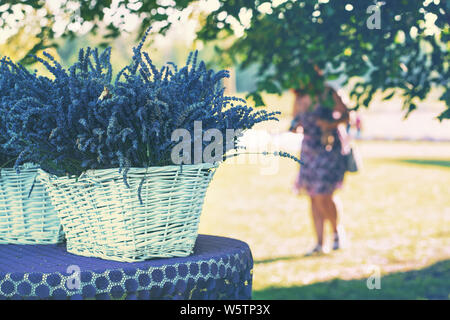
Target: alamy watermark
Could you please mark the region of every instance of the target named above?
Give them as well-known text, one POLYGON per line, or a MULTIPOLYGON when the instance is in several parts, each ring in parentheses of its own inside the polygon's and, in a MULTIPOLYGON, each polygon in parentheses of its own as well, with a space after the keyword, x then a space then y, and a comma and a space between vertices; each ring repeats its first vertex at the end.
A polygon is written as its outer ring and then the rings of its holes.
POLYGON ((381 6, 385 4, 384 2, 380 2, 378 1, 368 7, 366 11, 367 14, 370 14, 366 21, 367 28, 372 30, 375 29, 381 29, 381 6))
POLYGON ((71 265, 67 268, 66 272, 71 275, 67 278, 66 283, 66 285, 67 289, 72 290, 79 290, 81 287, 81 270, 79 266, 77 265, 71 265))
MULTIPOLYGON (((223 132, 215 128, 211 128, 203 131, 202 121, 194 121, 194 126, 192 134, 189 130, 182 128, 177 129, 172 132, 171 140, 176 143, 171 151, 171 162, 176 165, 187 164, 211 163, 222 161, 225 153, 227 163, 238 164, 252 164, 260 166, 260 173, 263 175, 274 175, 278 173, 279 169, 279 157, 269 155, 272 151, 279 151, 279 139, 271 139, 274 137, 262 131, 253 131, 244 137, 244 130, 240 129, 227 129, 223 132), (245 141, 245 148, 235 149, 236 141, 242 142, 243 138, 245 141)), ((239 147, 243 147, 242 143, 238 143, 239 147)))
POLYGON ((370 290, 380 290, 381 288, 381 271, 380 267, 375 265, 372 265, 368 267, 368 271, 370 274, 366 282, 367 288, 370 290))

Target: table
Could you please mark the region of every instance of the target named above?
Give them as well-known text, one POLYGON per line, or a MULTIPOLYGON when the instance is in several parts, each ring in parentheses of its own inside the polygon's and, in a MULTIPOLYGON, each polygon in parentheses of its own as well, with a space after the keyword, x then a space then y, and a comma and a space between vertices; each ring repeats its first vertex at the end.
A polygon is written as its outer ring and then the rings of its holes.
POLYGON ((199 235, 194 248, 194 252, 190 257, 156 259, 133 263, 119 262, 75 255, 65 251, 65 244, 51 245, 0 245, 0 299, 147 299, 251 299, 253 258, 250 249, 246 243, 235 239, 206 235, 199 235))

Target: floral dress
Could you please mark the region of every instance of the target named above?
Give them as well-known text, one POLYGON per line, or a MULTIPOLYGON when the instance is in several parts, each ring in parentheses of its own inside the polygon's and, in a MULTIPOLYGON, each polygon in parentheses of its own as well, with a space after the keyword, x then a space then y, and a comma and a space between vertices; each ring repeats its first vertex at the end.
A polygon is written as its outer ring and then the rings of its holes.
POLYGON ((301 150, 301 158, 304 163, 301 167, 294 188, 297 193, 304 189, 309 195, 324 194, 332 194, 334 190, 341 187, 346 169, 346 165, 345 158, 342 154, 342 146, 338 134, 337 129, 330 130, 327 144, 324 144, 322 137, 322 130, 316 123, 317 119, 323 119, 327 120, 332 118, 332 111, 328 108, 319 106, 313 111, 301 112, 298 117, 299 123, 302 127, 304 136, 302 141, 301 150))

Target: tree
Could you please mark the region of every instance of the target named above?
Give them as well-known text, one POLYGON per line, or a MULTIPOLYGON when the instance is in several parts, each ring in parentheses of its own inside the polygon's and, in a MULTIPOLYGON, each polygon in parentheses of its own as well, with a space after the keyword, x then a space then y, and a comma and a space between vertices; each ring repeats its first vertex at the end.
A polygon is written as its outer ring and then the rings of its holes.
POLYGON ((33 36, 33 47, 27 48, 20 62, 27 65, 33 61, 29 56, 49 47, 57 47, 56 38, 62 37, 70 39, 76 37, 80 30, 95 33, 102 27, 108 31, 104 36, 104 41, 100 46, 106 46, 110 40, 118 37, 123 30, 123 26, 128 18, 133 17, 141 21, 137 38, 141 38, 147 27, 157 22, 161 23, 160 31, 164 32, 170 25, 168 15, 176 10, 184 10, 193 0, 164 1, 150 0, 139 1, 135 0, 122 0, 118 1, 108 0, 85 0, 77 1, 65 0, 61 1, 39 0, 10 0, 5 3, 0 0, 0 35, 4 36, 10 34, 20 33, 25 26, 39 29, 33 36), (29 16, 34 16, 33 26, 27 25, 29 16), (114 19, 105 19, 107 15, 116 17, 114 19))
MULTIPOLYGON (((440 99, 446 103, 447 109, 440 115, 439 119, 450 118, 449 50, 450 33, 449 20, 450 2, 441 0, 388 0, 384 2, 367 0, 209 0, 218 3, 214 11, 206 12, 198 36, 200 40, 209 41, 216 40, 219 60, 228 65, 235 64, 242 68, 258 65, 257 90, 249 94, 259 106, 264 103, 259 92, 280 93, 290 88, 303 89, 314 95, 325 85, 323 79, 317 75, 316 68, 323 70, 327 79, 333 79, 340 76, 358 81, 352 81, 351 96, 358 107, 367 106, 377 91, 383 91, 385 100, 397 93, 404 97, 404 107, 407 114, 416 108, 417 102, 425 98, 433 87, 444 88, 440 99)), ((183 10, 196 0, 173 1, 123 0, 118 4, 142 19, 140 34, 154 21, 163 23, 162 32, 169 27, 171 10, 183 10)), ((94 22, 104 19, 105 10, 112 6, 111 0, 83 0, 77 12, 71 12, 71 21, 94 22)), ((54 44, 51 40, 55 35, 51 26, 44 26, 31 53, 54 44)), ((106 37, 114 38, 120 34, 120 25, 111 23, 106 26, 110 32, 106 37)), ((45 7, 45 0, 31 0, 26 3, 37 10, 45 7)), ((12 5, 23 2, 18 0, 13 0, 2 10, 11 10, 12 5)), ((67 28, 62 35, 72 37, 76 34, 67 28)), ((62 5, 65 11, 69 10, 69 0, 62 5)), ((93 24, 92 31, 96 32, 97 24, 93 24)), ((48 20, 54 19, 49 13, 48 20)), ((8 25, 3 23, 0 30, 8 25)))
POLYGON ((334 0, 276 1, 270 2, 242 0, 221 1, 220 8, 208 15, 202 28, 198 34, 200 39, 208 41, 215 39, 233 39, 230 46, 216 48, 226 61, 231 60, 244 68, 254 64, 259 65, 257 90, 251 94, 259 104, 263 104, 259 92, 279 93, 290 88, 307 90, 314 95, 323 88, 323 79, 317 75, 316 66, 325 71, 326 78, 331 79, 341 76, 359 79, 352 86, 351 94, 358 106, 367 106, 377 90, 385 92, 385 99, 389 99, 397 92, 404 96, 404 106, 407 114, 416 108, 417 101, 424 99, 432 87, 444 87, 441 98, 448 107, 438 118, 450 118, 449 51, 450 30, 449 21, 450 1, 399 0, 382 2, 363 0, 338 1, 334 0), (236 36, 246 26, 241 38, 236 36))

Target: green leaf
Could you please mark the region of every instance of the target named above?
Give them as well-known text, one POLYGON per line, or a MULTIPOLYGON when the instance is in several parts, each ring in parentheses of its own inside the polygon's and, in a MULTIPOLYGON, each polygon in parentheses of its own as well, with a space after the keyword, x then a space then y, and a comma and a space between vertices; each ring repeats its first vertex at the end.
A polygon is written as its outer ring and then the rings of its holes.
POLYGON ((386 96, 385 97, 384 96, 382 100, 385 101, 390 99, 394 96, 396 91, 394 90, 386 96))
POLYGON ((445 119, 450 119, 450 108, 448 108, 440 114, 437 118, 442 122, 445 119))
POLYGON ((263 100, 261 95, 257 92, 252 92, 246 95, 246 99, 252 99, 255 104, 255 107, 258 107, 265 106, 265 104, 263 100))

